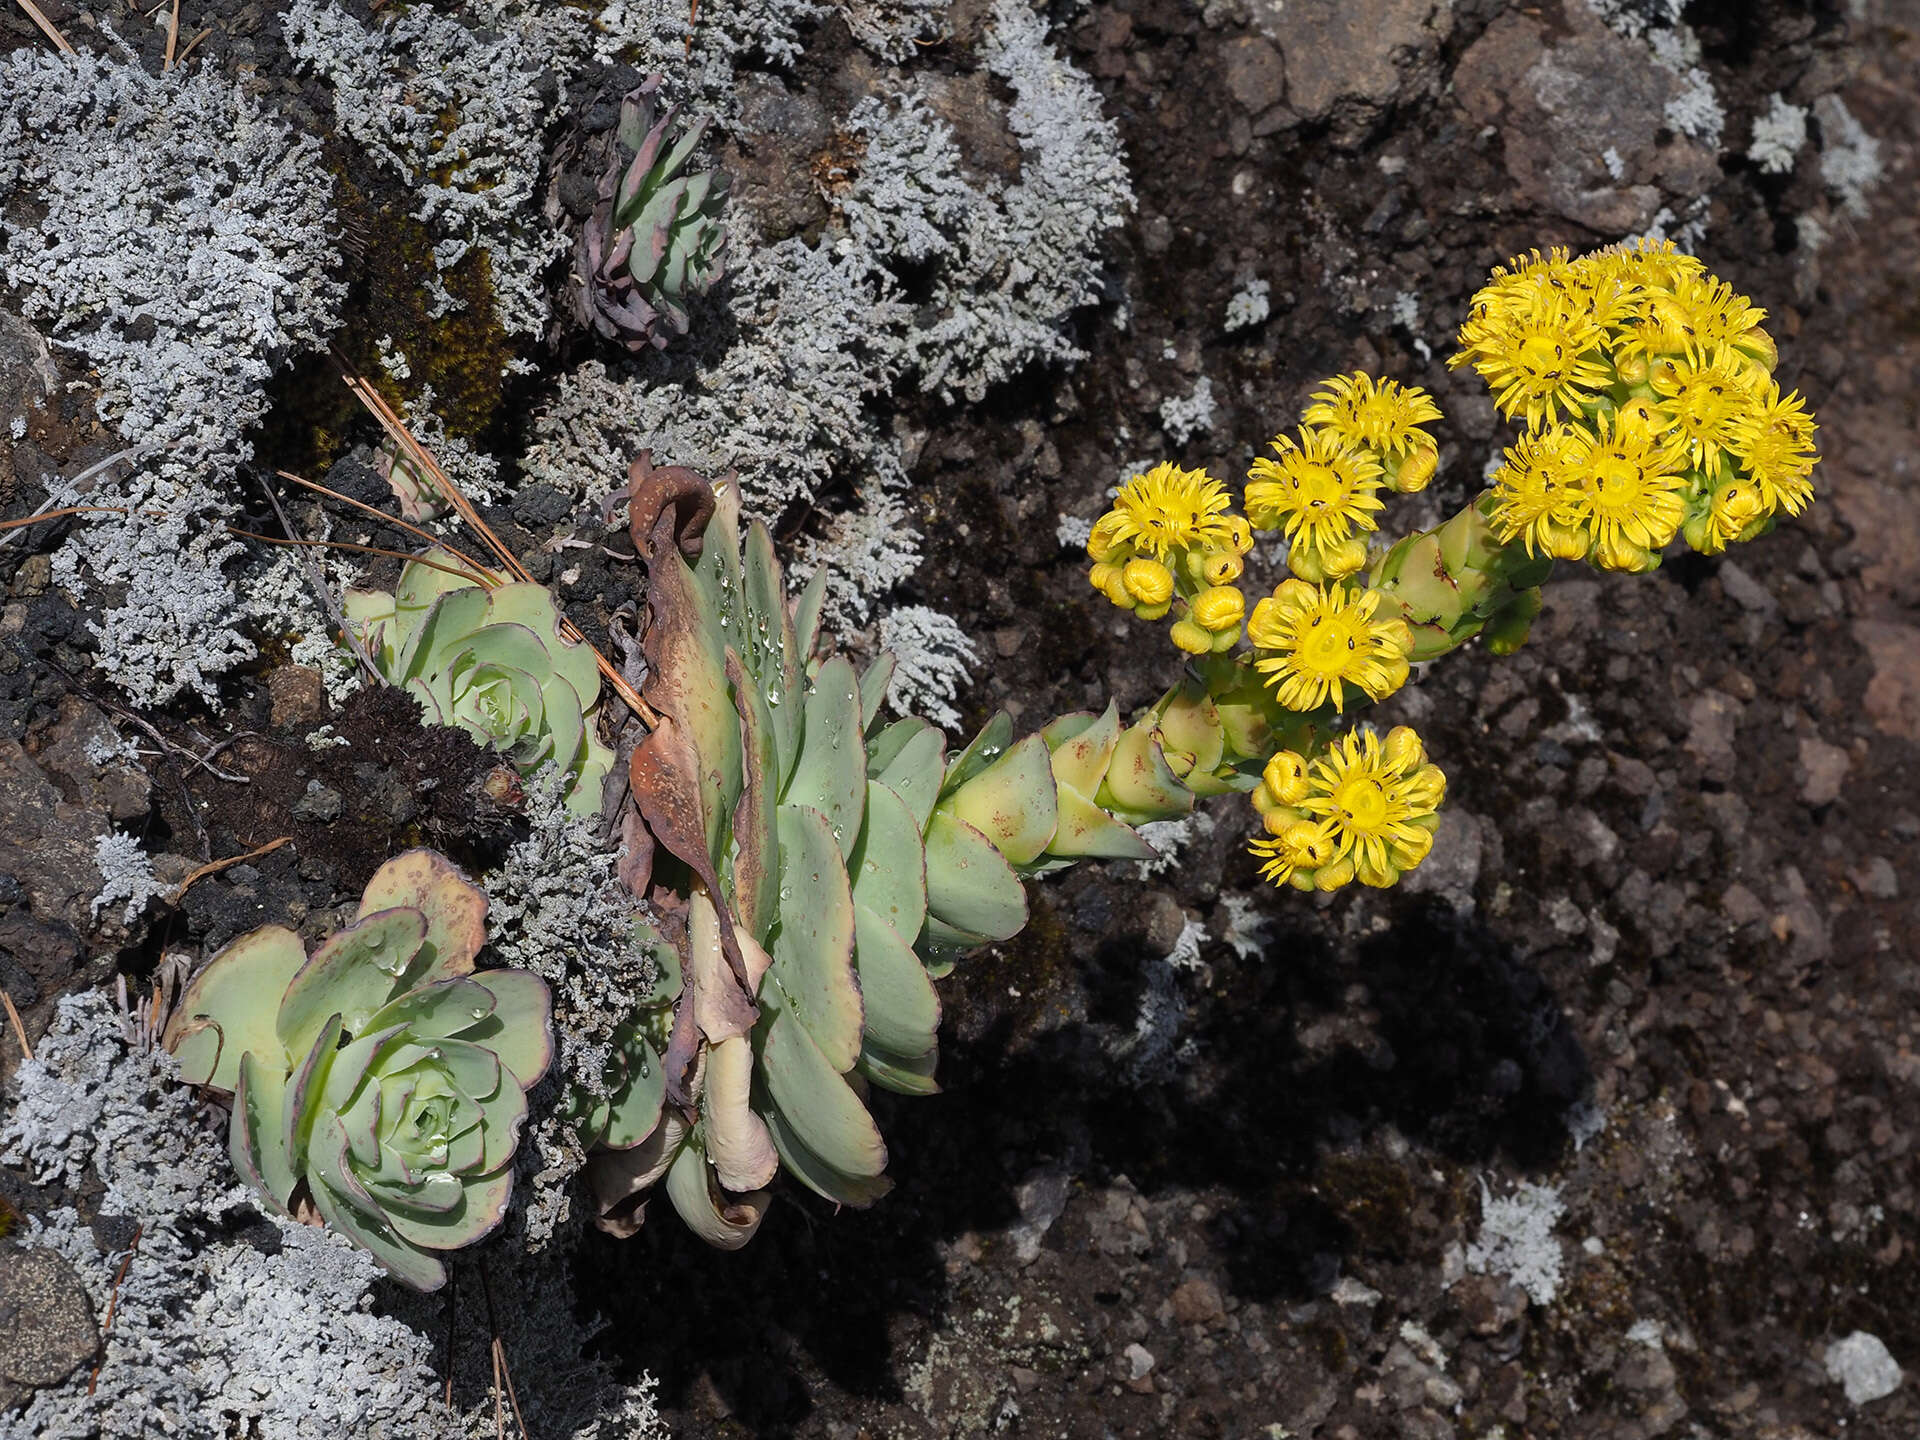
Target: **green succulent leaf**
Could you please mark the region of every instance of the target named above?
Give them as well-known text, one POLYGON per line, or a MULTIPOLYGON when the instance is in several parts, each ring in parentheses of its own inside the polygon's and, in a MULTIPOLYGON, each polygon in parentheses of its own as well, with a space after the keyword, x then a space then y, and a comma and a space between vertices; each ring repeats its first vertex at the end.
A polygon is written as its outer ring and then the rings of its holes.
POLYGON ((623 1080, 611 1097, 602 1126, 601 1143, 613 1149, 626 1149, 639 1144, 654 1132, 660 1121, 665 1091, 664 1069, 658 1053, 644 1037, 627 1030, 615 1033, 623 1058, 623 1080))
POLYGON ((387 1003, 425 939, 428 927, 422 912, 407 906, 367 914, 328 939, 285 987, 276 1023, 278 1036, 288 1055, 305 1055, 330 1016, 338 1017, 350 1035, 364 1031, 368 1019, 387 1003))
POLYGON ((872 1179, 883 1174, 888 1153, 875 1124, 855 1092, 795 1017, 776 1007, 756 1033, 756 1044, 771 1106, 764 1113, 772 1127, 776 1119, 805 1149, 844 1176, 872 1179))
POLYGON ((795 676, 804 674, 819 644, 821 617, 825 594, 825 570, 816 570, 802 590, 794 604, 793 621, 796 638, 796 657, 794 667, 795 676))
POLYGON ((849 661, 837 655, 822 666, 806 697, 800 756, 782 798, 784 805, 814 808, 826 816, 842 858, 849 854, 860 832, 867 787, 864 728, 857 685, 849 661))
POLYGON ((407 988, 471 973, 475 956, 486 941, 486 897, 484 891, 470 882, 451 861, 433 850, 413 848, 379 866, 365 890, 357 915, 363 919, 378 911, 400 908, 418 909, 428 924, 425 940, 399 982, 407 988))
POLYGON ((887 1051, 909 1056, 922 1055, 934 1047, 941 1011, 931 981, 911 945, 893 926, 864 906, 856 905, 856 964, 864 1010, 865 1040, 887 1051))
POLYGON ((1001 710, 993 716, 948 768, 941 790, 941 798, 951 794, 969 781, 1005 752, 1012 740, 1013 724, 1011 715, 1001 710))
POLYGON ((282 1113, 284 1125, 282 1143, 289 1165, 295 1173, 305 1173, 308 1168, 310 1140, 321 1113, 316 1102, 326 1083, 334 1056, 338 1053, 344 1032, 339 1014, 328 1018, 311 1047, 299 1062, 287 1084, 282 1113))
POLYGON ((764 1215, 769 1198, 764 1191, 729 1197, 716 1190, 704 1150, 697 1137, 689 1137, 665 1173, 665 1187, 672 1205, 688 1227, 709 1244, 724 1250, 738 1249, 751 1239, 764 1215))
POLYGON ((248 932, 225 947, 190 984, 176 1006, 163 1034, 163 1043, 179 1061, 185 1081, 231 1092, 238 1083, 242 1056, 250 1051, 258 1054, 269 1068, 284 1074, 290 1062, 286 1048, 277 1037, 275 1020, 279 996, 306 961, 306 952, 297 934, 276 924, 248 932))
POLYGON ((926 868, 920 823, 897 793, 883 783, 869 781, 865 823, 847 865, 855 903, 870 910, 905 937, 917 936, 926 912, 926 868))
POLYGON ((858 1055, 862 1013, 860 995, 853 976, 854 909, 846 868, 826 817, 817 810, 783 804, 777 813, 781 859, 780 919, 769 948, 773 958, 762 992, 770 987, 792 1020, 804 1026, 837 1073, 850 1069, 858 1055))
POLYGON ((863 732, 872 728, 886 697, 888 687, 897 665, 896 657, 889 651, 883 651, 860 676, 859 687, 863 732))
MULTIPOLYGON (((793 618, 787 605, 782 576, 766 526, 756 521, 748 531, 743 563, 742 584, 746 621, 742 658, 756 690, 764 702, 769 695, 796 696, 802 688, 802 669, 793 618)), ((778 757, 774 783, 775 791, 783 787, 797 753, 803 706, 796 703, 768 706, 773 743, 778 757)))
POLYGON ((938 728, 918 717, 908 717, 884 728, 870 742, 868 756, 868 776, 888 786, 906 802, 919 828, 923 830, 938 800, 946 773, 944 736, 938 728))
POLYGON ((286 1075, 248 1051, 242 1054, 230 1123, 230 1154, 237 1171, 282 1214, 287 1212, 297 1180, 284 1148, 286 1075))
POLYGON ((944 947, 958 944, 964 948, 1010 938, 1024 926, 1028 914, 1025 890, 1016 874, 992 841, 971 825, 945 812, 935 811, 925 836, 930 943, 944 947))
POLYGON ((934 1078, 938 1055, 937 1046, 916 1057, 908 1058, 885 1051, 870 1039, 864 1045, 858 1065, 859 1072, 877 1086, 903 1095, 926 1096, 938 1093, 940 1088, 934 1078))
MULTIPOLYGON (((500 969, 479 972, 474 980, 492 995, 494 1004, 489 1013, 471 1022, 454 1037, 490 1051, 508 1069, 521 1089, 530 1089, 544 1077, 552 1061, 554 1051, 551 1022, 551 993, 544 979, 527 972, 500 969)), ((423 1034, 416 1026, 414 1034, 423 1034)))
POLYGON ((1043 738, 1035 733, 1007 749, 958 786, 949 783, 940 807, 988 837, 1012 865, 1022 866, 1038 858, 1054 835, 1058 818, 1050 756, 1043 738))
POLYGON ((728 671, 733 687, 742 729, 744 775, 743 788, 733 819, 734 856, 730 867, 738 917, 755 940, 764 943, 777 916, 778 842, 775 824, 775 798, 780 784, 776 726, 764 694, 746 672, 735 651, 728 650, 728 671))
POLYGON ((776 1108, 770 1108, 763 1114, 785 1170, 808 1188, 833 1203, 863 1208, 885 1196, 892 1189, 892 1179, 883 1173, 853 1175, 838 1169, 823 1159, 800 1138, 800 1131, 776 1108))

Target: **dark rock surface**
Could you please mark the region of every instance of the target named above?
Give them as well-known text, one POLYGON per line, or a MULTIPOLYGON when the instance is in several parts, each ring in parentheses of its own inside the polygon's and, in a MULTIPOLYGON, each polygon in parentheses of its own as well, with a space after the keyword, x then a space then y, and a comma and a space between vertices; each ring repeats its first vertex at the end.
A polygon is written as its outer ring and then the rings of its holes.
MULTIPOLYGON (((1677 558, 1647 578, 1561 568, 1529 646, 1506 660, 1473 648, 1431 668, 1381 716, 1418 724, 1451 782, 1435 855, 1398 890, 1314 899, 1264 890, 1243 847, 1246 812, 1222 801, 1161 868, 1085 868, 1035 885, 1030 930, 965 962, 947 985, 940 1097, 876 1103, 899 1188, 873 1211, 836 1214, 789 1187, 747 1251, 705 1251, 661 1207, 633 1242, 591 1241, 577 1268, 583 1307, 608 1315, 607 1353, 656 1374, 675 1433, 690 1436, 1444 1437, 1912 1437, 1920 1424, 1920 652, 1920 216, 1916 216, 1920 10, 1911 0, 1690 5, 1725 127, 1714 149, 1670 123, 1691 82, 1578 1, 1100 0, 1062 31, 1123 130, 1140 206, 1111 253, 1126 329, 1089 316, 1078 370, 1034 375, 972 411, 910 404, 927 562, 907 596, 952 610, 988 656, 965 700, 973 724, 1004 701, 1027 723, 1106 700, 1139 707, 1165 688, 1168 657, 1086 587, 1082 557, 1054 544, 1058 516, 1093 517, 1125 467, 1151 451, 1234 481, 1326 375, 1360 366, 1430 387, 1448 415, 1434 492, 1394 502, 1390 526, 1429 525, 1469 496, 1508 434, 1475 376, 1442 367, 1468 299, 1492 265, 1530 246, 1590 247, 1651 224, 1698 225, 1701 258, 1769 312, 1785 385, 1803 389, 1822 423, 1818 504, 1726 559, 1677 558), (1849 216, 1821 173, 1818 133, 1785 174, 1763 174, 1744 152, 1773 95, 1804 107, 1836 94, 1880 144, 1885 174, 1864 215, 1849 216), (1559 1268, 1552 1292, 1471 1257, 1523 1181, 1559 1196, 1531 1258, 1559 1268), (1883 1344, 1908 1380, 1856 1405, 1830 1367, 1830 1347, 1860 1331, 1883 1344), (1215 425, 1167 448, 1156 412, 1204 375, 1214 385, 1215 425), (1252 277, 1269 282, 1271 318, 1227 334, 1225 304, 1252 277), (1160 964, 1189 918, 1208 932, 1195 970, 1160 964)), ((283 667, 237 696, 222 759, 248 786, 151 761, 156 834, 197 863, 293 832, 293 845, 195 885, 168 935, 211 946, 273 914, 315 927, 383 855, 424 835, 482 856, 500 832, 473 800, 478 752, 438 750, 400 713, 331 716, 349 748, 310 750, 300 736, 325 713, 309 681, 283 667)), ((92 837, 129 804, 60 759, 65 687, 50 671, 76 618, 22 555, 0 550, 0 733, 14 738, 14 795, 0 783, 0 854, 55 875, 0 885, 0 955, 44 995, 75 980, 92 837)), ((845 99, 872 89, 873 64, 828 20, 792 75, 756 75, 726 159, 778 236, 819 226, 845 99)), ((935 88, 980 171, 1009 174, 1019 161, 967 49, 981 7, 960 7, 935 88)), ((629 566, 575 549, 577 619, 595 635, 635 588, 629 566)), ((85 416, 41 407, 12 467, 100 454, 85 416)), ((206 52, 274 70, 271 35, 230 10, 206 52)), ((498 511, 501 533, 531 549, 557 513, 538 495, 498 511)))

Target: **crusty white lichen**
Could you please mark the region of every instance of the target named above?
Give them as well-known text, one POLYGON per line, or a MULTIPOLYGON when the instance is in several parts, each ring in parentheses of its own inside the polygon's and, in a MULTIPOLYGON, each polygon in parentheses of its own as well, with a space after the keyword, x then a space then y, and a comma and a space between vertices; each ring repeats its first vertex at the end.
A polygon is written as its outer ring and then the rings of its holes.
POLYGON ((655 983, 658 971, 651 947, 635 930, 636 901, 615 877, 618 855, 598 839, 593 822, 568 812, 564 802, 566 775, 550 764, 530 781, 525 807, 530 831, 483 880, 489 899, 490 957, 499 964, 540 974, 552 991, 554 1028, 559 1044, 554 1078, 535 1095, 541 1101, 523 1144, 524 1234, 530 1244, 541 1247, 560 1231, 571 1214, 571 1183, 585 1157, 569 1128, 554 1115, 551 1099, 564 1087, 602 1097, 617 1028, 631 1020, 655 983))
POLYGON ((1769 109, 1753 120, 1747 156, 1765 174, 1784 174, 1792 171, 1796 157, 1807 140, 1806 108, 1789 103, 1779 92, 1769 96, 1769 109))
POLYGON ((288 355, 324 344, 345 293, 334 273, 332 189, 315 140, 296 136, 214 70, 157 75, 98 57, 21 51, 0 58, 0 214, 0 281, 21 291, 26 312, 98 374, 98 413, 130 441, 169 444, 121 481, 102 481, 83 494, 56 489, 57 503, 121 506, 129 513, 87 515, 55 557, 55 580, 92 596, 99 667, 140 705, 158 705, 187 689, 213 700, 215 677, 251 656, 230 569, 241 548, 221 528, 231 505, 224 488, 235 466, 251 457, 245 434, 267 411, 266 381, 288 355))
POLYGON ((435 276, 429 279, 436 315, 461 306, 438 277, 477 250, 486 251, 497 319, 510 334, 533 337, 544 331, 548 315, 541 272, 567 248, 564 235, 542 217, 537 199, 553 97, 551 68, 563 73, 583 55, 588 39, 581 15, 570 6, 513 4, 508 0, 476 0, 463 15, 420 5, 397 9, 368 26, 331 0, 291 0, 281 20, 288 48, 300 63, 332 84, 338 128, 408 186, 418 202, 414 214, 435 235, 435 276))
POLYGON ((1121 224, 1134 201, 1116 128, 1102 113, 1098 91, 1048 44, 1046 19, 1024 5, 999 0, 980 52, 985 65, 1014 92, 1007 121, 1022 150, 1021 176, 1011 186, 966 178, 952 128, 937 118, 923 96, 909 90, 889 103, 869 99, 850 115, 848 125, 868 145, 856 181, 841 205, 852 239, 877 265, 935 262, 928 320, 917 322, 906 337, 906 353, 923 389, 952 400, 957 394, 976 401, 1032 363, 1075 361, 1083 355, 1065 329, 1073 311, 1099 298, 1099 245, 1105 233, 1121 224))
POLYGON ((104 907, 124 901, 123 923, 131 924, 151 899, 169 888, 155 876, 151 860, 135 836, 113 830, 96 841, 95 862, 103 881, 102 887, 91 903, 91 914, 96 915, 104 907))
POLYGON ((902 605, 889 610, 880 620, 880 646, 893 654, 896 662, 887 690, 888 704, 900 715, 919 715, 950 731, 959 726, 961 718, 953 704, 979 658, 978 649, 952 617, 924 605, 902 605))
MULTIPOLYGON (((374 1259, 331 1231, 263 1217, 227 1159, 224 1113, 206 1113, 167 1055, 130 1047, 105 996, 90 991, 62 998, 52 1026, 17 1072, 0 1132, 0 1162, 22 1167, 35 1183, 75 1189, 98 1179, 97 1214, 118 1223, 125 1248, 109 1251, 69 1205, 29 1219, 21 1240, 57 1251, 76 1269, 98 1317, 114 1306, 93 1394, 85 1367, 61 1386, 40 1390, 8 1423, 39 1440, 93 1440, 152 1434, 211 1440, 245 1434, 263 1440, 331 1440, 359 1434, 394 1440, 466 1440, 495 1434, 484 1313, 472 1269, 464 1267, 454 1414, 445 1411, 436 1369, 445 1335, 444 1299, 414 1296, 385 1281, 374 1259)), ((505 1349, 523 1411, 537 1433, 586 1440, 662 1440, 649 1377, 623 1385, 583 1351, 590 1334, 575 1321, 565 1258, 548 1254, 521 1272, 505 1261, 493 1270, 505 1349)))

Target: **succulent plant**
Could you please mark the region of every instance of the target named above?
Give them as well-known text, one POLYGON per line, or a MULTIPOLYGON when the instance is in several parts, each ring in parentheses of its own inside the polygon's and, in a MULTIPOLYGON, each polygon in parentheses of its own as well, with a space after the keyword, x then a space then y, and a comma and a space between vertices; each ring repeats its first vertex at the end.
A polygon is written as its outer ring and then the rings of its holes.
POLYGON ((617 149, 599 185, 598 203, 575 249, 582 319, 604 337, 619 340, 632 349, 664 348, 672 334, 686 334, 689 323, 685 298, 705 294, 724 271, 726 232, 721 219, 727 192, 726 176, 718 171, 689 172, 688 161, 705 131, 706 120, 675 131, 676 108, 659 109, 658 96, 665 77, 655 74, 624 98, 616 134, 617 149))
POLYGON ((863 1100, 869 1085, 913 1096, 935 1092, 939 999, 933 985, 966 950, 1014 936, 1028 919, 1022 878, 1092 856, 1145 858, 1154 854, 1129 824, 1187 812, 1195 797, 1168 768, 1154 715, 1123 728, 1116 710, 1065 717, 1015 743, 1011 718, 1000 713, 954 758, 940 730, 919 717, 883 723, 878 715, 893 661, 885 654, 862 674, 843 656, 816 657, 822 589, 818 576, 790 608, 767 529, 756 523, 741 543, 738 488, 640 459, 633 468, 633 535, 650 568, 647 700, 664 718, 632 755, 631 784, 647 838, 657 847, 651 894, 668 905, 685 950, 676 1010, 658 1015, 660 1120, 640 1142, 595 1156, 592 1179, 609 1229, 631 1224, 630 1210, 660 1181, 689 1226, 716 1245, 743 1245, 757 1227, 777 1170, 835 1202, 864 1206, 887 1192, 887 1148, 863 1100))
POLYGON ((225 947, 190 984, 162 1035, 188 1082, 231 1093, 230 1154, 241 1174, 277 1213, 322 1220, 370 1252, 395 1277, 421 1290, 436 1289, 445 1279, 440 1253, 475 1242, 501 1222, 512 1186, 512 1160, 527 1111, 526 1091, 545 1074, 552 1055, 549 991, 537 976, 509 970, 474 972, 474 957, 484 939, 485 896, 440 855, 414 849, 382 865, 367 886, 355 921, 308 954, 297 934, 277 924, 254 930, 225 947))
POLYGON ((395 593, 350 589, 345 600, 346 615, 383 677, 422 702, 428 722, 462 728, 498 750, 526 776, 551 760, 569 776, 567 807, 577 814, 597 814, 613 756, 596 732, 600 680, 593 649, 565 638, 551 593, 536 583, 508 583, 489 589, 480 586, 450 553, 438 550, 405 566, 395 593))

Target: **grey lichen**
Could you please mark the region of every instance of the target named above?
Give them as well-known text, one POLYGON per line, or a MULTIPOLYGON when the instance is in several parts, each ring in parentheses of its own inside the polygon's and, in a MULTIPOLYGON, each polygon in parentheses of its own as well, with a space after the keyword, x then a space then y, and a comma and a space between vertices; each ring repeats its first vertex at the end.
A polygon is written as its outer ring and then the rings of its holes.
MULTIPOLYGON (((1051 48, 1042 16, 1003 0, 980 51, 984 63, 1014 92, 1008 122, 1023 152, 1023 176, 1010 186, 966 174, 955 137, 916 88, 858 106, 845 122, 866 152, 826 234, 813 243, 794 236, 769 247, 756 243, 747 213, 736 213, 729 307, 735 335, 718 350, 694 345, 687 361, 646 357, 613 370, 594 360, 563 379, 523 462, 525 476, 580 499, 613 489, 636 451, 713 474, 738 470, 750 512, 767 520, 849 489, 863 497, 859 508, 831 516, 794 558, 794 577, 827 573, 829 621, 843 632, 869 623, 877 601, 918 566, 919 538, 901 493, 908 484, 899 443, 873 409, 909 376, 926 392, 977 399, 1033 363, 1068 362, 1081 355, 1065 329, 1075 309, 1099 298, 1099 243, 1133 203, 1117 131, 1101 113, 1098 91, 1051 48), (932 296, 924 306, 906 304, 894 267, 931 267, 932 296)), ((752 7, 721 8, 724 16, 763 12, 752 7)))
POLYGON ((56 503, 119 506, 126 514, 91 514, 55 558, 55 579, 70 589, 96 593, 99 618, 90 622, 101 669, 141 705, 158 705, 189 689, 212 701, 215 677, 253 655, 229 569, 242 550, 219 526, 229 506, 220 489, 232 468, 251 457, 245 432, 266 414, 269 375, 291 353, 320 346, 336 322, 344 288, 334 276, 332 188, 314 141, 296 136, 213 71, 157 76, 101 58, 19 52, 0 58, 0 280, 22 292, 28 314, 46 323, 55 342, 79 354, 100 378, 96 410, 131 441, 171 445, 124 480, 97 484, 84 493, 55 489, 56 503), (30 195, 32 208, 6 203, 30 195))
POLYGON ((156 877, 151 860, 134 836, 116 830, 100 837, 96 844, 95 861, 103 880, 102 888, 91 903, 91 913, 97 915, 101 908, 124 901, 123 923, 131 924, 152 898, 169 888, 156 877))
POLYGON ((918 93, 901 94, 891 105, 867 100, 847 122, 868 144, 859 175, 842 207, 852 239, 882 269, 894 257, 914 263, 936 262, 929 323, 916 323, 905 339, 907 357, 923 388, 948 400, 960 395, 975 401, 1031 363, 1077 361, 1083 354, 1064 328, 1073 311, 1099 298, 1099 245, 1106 231, 1122 224, 1134 201, 1116 128, 1101 112, 1100 97, 1090 82, 1048 44, 1046 19, 1024 5, 999 0, 980 53, 988 69, 1014 91, 1007 121, 1023 152, 1020 180, 1006 186, 966 179, 953 133, 918 93))
MULTIPOLYGON (((547 766, 532 778, 525 806, 530 832, 484 880, 489 900, 491 956, 498 963, 542 975, 552 989, 554 1029, 560 1041, 555 1077, 536 1097, 551 1100, 564 1086, 602 1096, 616 1029, 631 1019, 656 981, 657 969, 650 945, 635 930, 636 902, 614 876, 619 857, 596 837, 593 823, 569 812, 564 802, 566 778, 557 767, 547 766)), ((550 1104, 536 1105, 527 1146, 524 1229, 529 1244, 545 1245, 571 1217, 571 1181, 585 1158, 576 1140, 550 1104)))
MULTIPOLYGON (((241 1433, 263 1440, 329 1440, 360 1434, 391 1440, 461 1440, 494 1434, 490 1362, 475 1304, 455 1370, 455 1411, 446 1411, 434 1367, 444 1335, 443 1307, 393 1292, 370 1256, 325 1229, 261 1217, 227 1160, 223 1116, 204 1114, 167 1055, 129 1046, 105 996, 91 992, 64 996, 33 1060, 20 1066, 0 1137, 0 1162, 23 1167, 35 1182, 77 1189, 91 1177, 102 1183, 97 1214, 119 1221, 129 1245, 106 1250, 71 1206, 29 1219, 23 1242, 57 1250, 82 1278, 98 1316, 113 1296, 114 1314, 92 1395, 85 1369, 61 1386, 42 1390, 8 1424, 40 1440, 110 1440, 150 1434, 217 1440, 241 1433)), ((499 1307, 503 1342, 523 1410, 536 1433, 585 1440, 660 1440, 650 1377, 624 1385, 583 1352, 591 1333, 575 1322, 564 1257, 549 1255, 492 1276, 512 1299, 499 1307)))
POLYGON ((949 730, 957 730, 961 718, 953 704, 979 658, 978 649, 952 617, 924 605, 901 605, 881 616, 880 646, 893 654, 897 663, 886 692, 889 705, 900 715, 918 714, 949 730))
MULTIPOLYGON (((408 7, 366 25, 330 0, 293 0, 282 19, 288 47, 298 60, 332 85, 338 127, 408 186, 417 200, 415 215, 435 236, 434 264, 444 274, 477 248, 488 253, 496 316, 508 333, 537 337, 546 327, 548 312, 541 273, 565 248, 565 237, 541 217, 536 197, 545 156, 545 125, 552 108, 550 66, 562 72, 584 52, 587 36, 581 16, 570 7, 516 5, 504 0, 481 0, 470 7, 472 21, 425 6, 408 7)), ((433 298, 439 315, 457 308, 460 303, 441 283, 433 298)))

